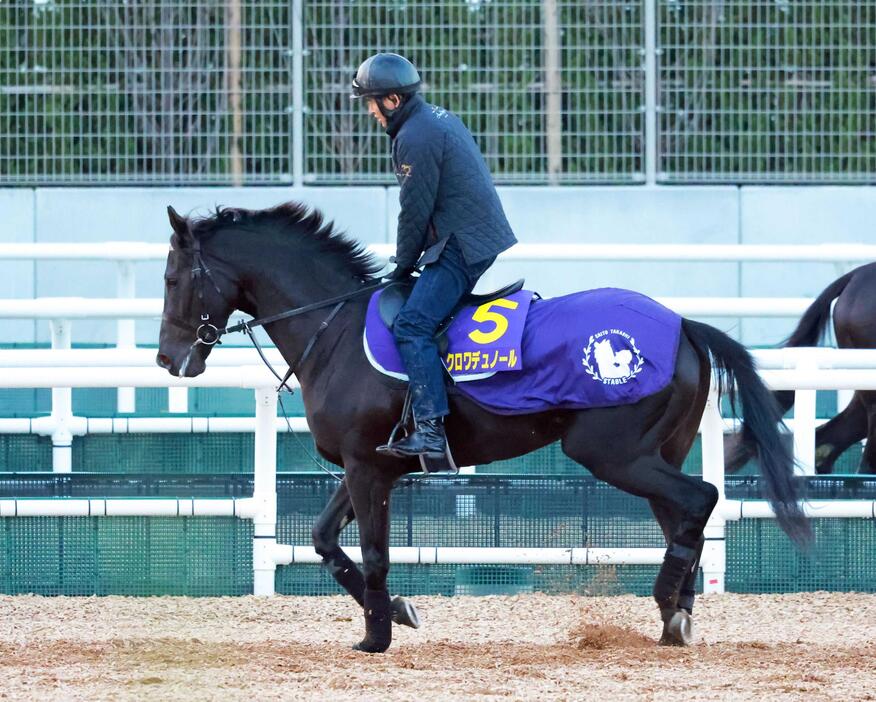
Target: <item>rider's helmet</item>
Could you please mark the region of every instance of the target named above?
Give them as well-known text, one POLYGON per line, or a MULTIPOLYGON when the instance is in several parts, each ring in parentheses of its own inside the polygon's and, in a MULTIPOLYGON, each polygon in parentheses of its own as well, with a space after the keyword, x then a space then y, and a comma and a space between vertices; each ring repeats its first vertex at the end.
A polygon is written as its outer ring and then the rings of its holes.
POLYGON ((360 65, 352 82, 352 99, 367 97, 380 97, 394 93, 404 95, 415 93, 419 90, 421 83, 420 77, 416 69, 410 61, 396 53, 378 53, 368 58, 360 65))

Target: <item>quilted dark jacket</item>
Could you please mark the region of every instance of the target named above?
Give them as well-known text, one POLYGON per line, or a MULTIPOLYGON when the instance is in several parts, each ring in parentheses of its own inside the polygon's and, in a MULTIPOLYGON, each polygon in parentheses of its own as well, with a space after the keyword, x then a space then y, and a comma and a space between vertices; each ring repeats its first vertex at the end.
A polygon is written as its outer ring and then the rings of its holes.
POLYGON ((506 218, 487 166, 474 139, 460 118, 440 107, 429 104, 416 94, 391 117, 386 130, 392 140, 392 162, 401 189, 397 239, 396 266, 411 270, 417 263, 424 264, 436 261, 448 238, 455 235, 467 263, 474 264, 494 257, 517 242, 506 218))

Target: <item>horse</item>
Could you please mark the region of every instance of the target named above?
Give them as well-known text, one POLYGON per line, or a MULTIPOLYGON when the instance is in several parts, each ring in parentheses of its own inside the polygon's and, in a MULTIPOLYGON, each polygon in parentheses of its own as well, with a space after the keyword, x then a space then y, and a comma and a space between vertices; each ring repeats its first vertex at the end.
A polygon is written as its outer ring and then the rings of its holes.
MULTIPOLYGON (((876 263, 870 263, 857 268, 837 279, 821 292, 805 312, 794 331, 782 345, 788 347, 806 347, 819 345, 831 316, 831 306, 836 299, 833 314, 834 333, 839 348, 876 349, 876 263)), ((867 442, 858 467, 859 473, 876 474, 876 391, 856 391, 847 407, 816 430, 816 462, 815 469, 818 474, 830 474, 840 455, 852 445, 866 438, 867 442)), ((756 448, 743 436, 738 433, 728 438, 726 450, 725 468, 726 472, 736 472, 755 455, 756 448)), ((791 390, 774 393, 784 414, 794 405, 794 394, 791 390)))
MULTIPOLYGON (((218 208, 209 216, 191 219, 167 208, 172 232, 165 273, 164 304, 156 362, 175 376, 197 377, 234 309, 264 320, 265 330, 299 380, 307 420, 319 455, 344 469, 344 478, 313 526, 313 544, 335 580, 363 607, 365 636, 353 649, 374 653, 387 651, 391 643, 393 623, 418 626, 416 608, 402 597, 390 598, 387 587, 391 487, 400 477, 420 470, 418 461, 381 455, 374 450, 392 431, 403 407, 407 384, 376 372, 365 357, 362 338, 369 291, 374 290, 382 266, 360 245, 325 221, 321 213, 295 202, 264 210, 218 208), (358 522, 363 566, 361 571, 339 546, 339 532, 354 519, 358 522)), ((798 502, 792 456, 780 436, 780 410, 754 369, 752 358, 741 345, 711 326, 684 319, 669 385, 634 404, 583 410, 560 409, 505 417, 490 412, 454 392, 445 428, 458 464, 471 465, 516 457, 560 440, 564 453, 604 482, 648 500, 668 545, 652 591, 664 625, 660 643, 680 646, 690 642, 697 566, 704 541, 703 529, 720 496, 716 487, 680 469, 694 441, 711 385, 712 357, 723 389, 731 393, 736 382, 746 430, 756 444, 768 495, 781 526, 797 544, 805 545, 812 534, 798 502)))

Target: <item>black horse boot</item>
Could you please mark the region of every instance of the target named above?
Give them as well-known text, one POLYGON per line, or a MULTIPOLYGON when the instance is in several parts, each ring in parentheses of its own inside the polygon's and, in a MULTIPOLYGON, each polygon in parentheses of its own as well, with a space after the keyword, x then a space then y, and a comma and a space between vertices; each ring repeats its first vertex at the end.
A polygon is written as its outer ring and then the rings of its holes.
POLYGON ((389 648, 392 638, 392 607, 388 592, 384 590, 375 590, 365 589, 363 605, 365 617, 366 631, 365 637, 360 643, 353 646, 354 650, 372 653, 382 653, 389 648))
POLYGON ((446 456, 447 441, 441 417, 425 420, 416 423, 415 431, 404 438, 389 445, 379 447, 377 451, 399 457, 410 457, 423 456, 430 459, 442 459, 446 456))

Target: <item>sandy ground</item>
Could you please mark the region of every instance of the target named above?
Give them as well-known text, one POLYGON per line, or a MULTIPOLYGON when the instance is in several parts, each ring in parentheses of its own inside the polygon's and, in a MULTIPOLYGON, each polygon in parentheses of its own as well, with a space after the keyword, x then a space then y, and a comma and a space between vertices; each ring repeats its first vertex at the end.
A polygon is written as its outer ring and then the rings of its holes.
POLYGON ((80 700, 337 699, 358 700, 492 700, 497 699, 618 700, 876 700, 876 595, 812 593, 762 596, 724 595, 700 598, 695 611, 697 642, 686 650, 655 646, 660 630, 656 609, 648 598, 551 596, 416 598, 424 626, 417 631, 396 626, 394 645, 386 655, 367 655, 349 649, 362 636, 361 614, 351 599, 338 597, 216 598, 84 598, 0 597, 0 699, 80 700))

